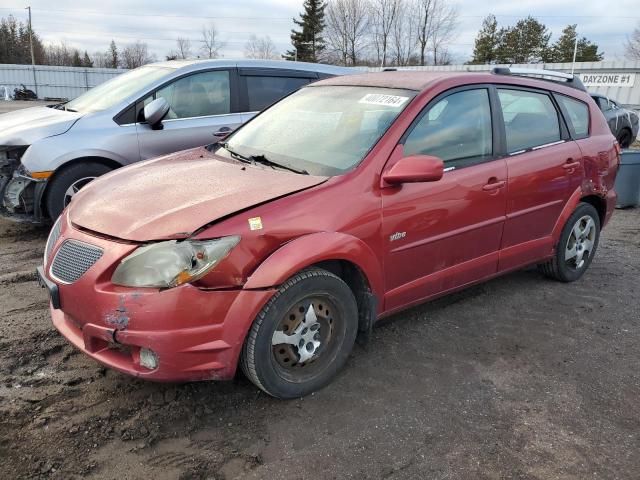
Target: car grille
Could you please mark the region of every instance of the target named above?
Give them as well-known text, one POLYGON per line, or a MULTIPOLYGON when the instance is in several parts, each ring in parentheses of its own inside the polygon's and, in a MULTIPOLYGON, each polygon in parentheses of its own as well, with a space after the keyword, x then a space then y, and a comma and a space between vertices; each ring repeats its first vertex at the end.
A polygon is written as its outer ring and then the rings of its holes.
POLYGON ((48 239, 46 244, 45 251, 44 259, 45 265, 49 261, 53 249, 55 245, 60 237, 61 233, 61 216, 55 223, 50 231, 48 239))
POLYGON ((76 281, 93 265, 101 258, 103 251, 101 248, 79 241, 70 239, 65 241, 58 250, 54 258, 51 268, 51 273, 54 278, 64 283, 72 283, 76 281))

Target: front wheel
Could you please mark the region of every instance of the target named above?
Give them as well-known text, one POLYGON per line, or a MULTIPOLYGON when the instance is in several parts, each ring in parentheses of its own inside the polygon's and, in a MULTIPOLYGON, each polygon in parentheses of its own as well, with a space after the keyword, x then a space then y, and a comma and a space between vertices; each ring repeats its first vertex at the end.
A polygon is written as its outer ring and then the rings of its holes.
POLYGON ((356 301, 348 285, 337 276, 323 269, 308 269, 300 272, 285 282, 258 315, 253 324, 244 343, 241 359, 241 367, 245 375, 257 386, 270 395, 279 398, 295 398, 307 395, 325 386, 344 364, 352 349, 356 337, 358 316, 356 301))
POLYGON ((111 167, 95 162, 83 162, 70 165, 54 175, 48 186, 45 201, 46 210, 50 218, 55 221, 77 192, 87 184, 96 178, 111 171, 111 167))
POLYGON ((557 245, 555 257, 543 264, 539 265, 539 269, 547 276, 565 282, 571 282, 577 280, 585 273, 593 259, 597 249, 600 235, 600 223, 599 216, 595 208, 590 204, 582 202, 566 222, 557 245))

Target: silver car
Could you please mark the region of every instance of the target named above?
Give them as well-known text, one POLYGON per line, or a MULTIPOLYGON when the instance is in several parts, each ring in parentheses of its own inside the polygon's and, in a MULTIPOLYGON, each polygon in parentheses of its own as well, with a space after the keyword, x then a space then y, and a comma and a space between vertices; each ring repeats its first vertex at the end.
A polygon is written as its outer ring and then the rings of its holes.
POLYGON ((48 107, 35 107, 0 115, 0 209, 5 216, 39 221, 57 217, 79 189, 95 178, 121 166, 153 157, 218 141, 262 109, 305 84, 322 78, 354 72, 348 68, 298 62, 247 60, 201 60, 197 61, 173 61, 150 64, 115 77, 67 103, 48 107))

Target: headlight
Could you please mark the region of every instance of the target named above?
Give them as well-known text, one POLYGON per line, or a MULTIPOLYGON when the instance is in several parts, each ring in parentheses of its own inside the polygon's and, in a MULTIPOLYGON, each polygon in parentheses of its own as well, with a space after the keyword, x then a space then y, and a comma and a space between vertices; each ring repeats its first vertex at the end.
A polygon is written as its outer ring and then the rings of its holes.
POLYGON ((169 288, 197 280, 203 276, 228 255, 231 250, 240 242, 240 236, 230 236, 212 240, 197 241, 191 240, 178 241, 173 240, 142 246, 124 259, 116 269, 112 278, 113 283, 122 286, 137 287, 169 288))

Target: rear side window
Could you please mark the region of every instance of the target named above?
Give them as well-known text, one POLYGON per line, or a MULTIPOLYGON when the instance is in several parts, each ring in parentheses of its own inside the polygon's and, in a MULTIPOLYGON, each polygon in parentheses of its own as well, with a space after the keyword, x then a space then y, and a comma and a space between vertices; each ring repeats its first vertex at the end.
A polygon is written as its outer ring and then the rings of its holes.
POLYGON ((574 139, 586 138, 589 134, 589 111, 588 107, 584 102, 562 95, 558 95, 557 100, 565 110, 571 133, 574 139))
POLYGON ((491 112, 488 91, 484 89, 475 89, 454 93, 437 102, 427 110, 408 135, 404 144, 404 155, 421 154, 437 156, 443 160, 447 167, 465 167, 492 158, 493 153, 491 112))
POLYGON ((556 142, 561 140, 560 125, 557 111, 550 97, 545 94, 527 91, 504 89, 499 89, 498 93, 505 125, 507 149, 510 154, 522 152, 534 147, 556 142))
POLYGON ((260 111, 267 107, 276 101, 310 82, 310 78, 298 78, 275 76, 245 76, 246 80, 248 99, 248 105, 249 111, 260 111))

